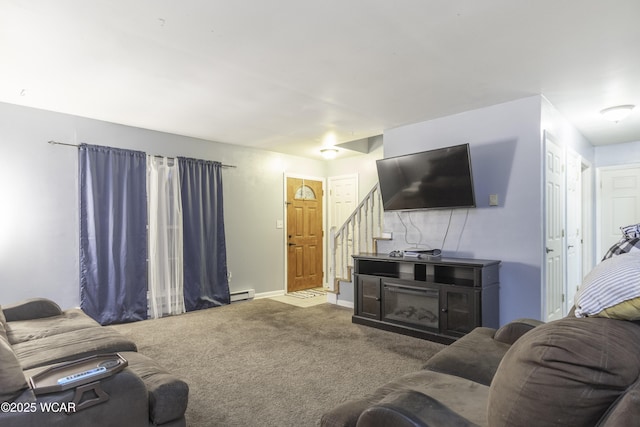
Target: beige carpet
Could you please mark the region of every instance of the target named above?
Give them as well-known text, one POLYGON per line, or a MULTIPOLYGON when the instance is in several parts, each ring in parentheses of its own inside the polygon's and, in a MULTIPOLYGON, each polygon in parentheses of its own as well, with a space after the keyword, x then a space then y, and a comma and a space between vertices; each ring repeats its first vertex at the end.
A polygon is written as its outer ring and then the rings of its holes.
POLYGON ((306 308, 302 308, 268 299, 259 299, 177 316, 112 326, 136 342, 140 352, 147 355, 187 382, 190 387, 189 404, 186 415, 188 425, 194 427, 317 426, 323 413, 351 398, 364 395, 401 375, 421 368, 427 359, 445 346, 430 342, 351 323, 352 310, 326 303, 306 308))

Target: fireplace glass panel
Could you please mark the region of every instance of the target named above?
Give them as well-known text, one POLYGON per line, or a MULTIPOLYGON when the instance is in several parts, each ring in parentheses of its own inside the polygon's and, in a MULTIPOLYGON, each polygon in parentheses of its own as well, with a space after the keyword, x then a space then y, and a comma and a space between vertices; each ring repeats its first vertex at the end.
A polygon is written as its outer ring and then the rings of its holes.
POLYGON ((434 289, 420 289, 394 284, 384 284, 384 320, 396 323, 408 324, 422 329, 427 328, 438 330, 439 326, 439 297, 438 290, 434 289))

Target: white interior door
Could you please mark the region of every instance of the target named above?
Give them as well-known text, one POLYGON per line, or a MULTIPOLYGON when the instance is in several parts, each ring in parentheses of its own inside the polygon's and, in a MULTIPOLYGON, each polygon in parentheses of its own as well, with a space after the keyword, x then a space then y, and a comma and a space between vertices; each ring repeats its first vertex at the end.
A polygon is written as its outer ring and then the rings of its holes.
POLYGON ((555 143, 549 135, 545 132, 545 159, 544 166, 545 200, 545 260, 545 321, 551 321, 563 317, 564 306, 565 272, 564 264, 565 240, 564 224, 565 212, 565 192, 564 151, 555 143))
POLYGON ((356 207, 358 202, 358 178, 357 174, 332 177, 329 178, 329 228, 342 226, 348 217, 352 214, 356 207))
POLYGON ((566 167, 566 198, 567 202, 566 211, 566 264, 567 276, 565 306, 565 314, 574 306, 575 295, 582 281, 582 265, 583 237, 582 192, 583 188, 582 181, 582 162, 581 157, 574 150, 567 150, 566 167))
POLYGON ((640 164, 632 167, 616 168, 601 168, 600 173, 600 196, 599 200, 600 212, 599 243, 599 259, 601 259, 610 247, 622 238, 620 227, 640 223, 640 164))

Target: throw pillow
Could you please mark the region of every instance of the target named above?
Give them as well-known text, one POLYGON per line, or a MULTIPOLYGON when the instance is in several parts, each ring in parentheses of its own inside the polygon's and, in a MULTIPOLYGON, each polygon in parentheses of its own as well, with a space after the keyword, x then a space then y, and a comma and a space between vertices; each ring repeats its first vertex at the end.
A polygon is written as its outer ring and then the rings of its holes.
POLYGON ((633 225, 625 226, 620 228, 622 232, 622 233, 627 239, 638 238, 640 237, 640 224, 635 224, 633 225))
POLYGON ((613 245, 608 251, 603 258, 603 260, 610 258, 614 256, 633 251, 637 251, 640 250, 640 223, 637 224, 620 227, 623 236, 621 240, 613 245))
POLYGON ((536 327, 517 340, 504 356, 490 386, 488 406, 488 425, 495 427, 529 426, 544 427, 571 426, 596 426, 607 412, 637 381, 640 374, 638 359, 640 352, 640 326, 633 322, 620 321, 602 318, 565 318, 536 327))
POLYGON ((622 254, 636 251, 640 251, 640 237, 635 238, 623 238, 618 242, 611 246, 605 255, 602 260, 604 260, 622 254))
POLYGON ((575 313, 576 317, 612 317, 624 320, 640 320, 640 310, 633 309, 638 304, 630 303, 621 308, 617 305, 640 298, 640 252, 631 252, 604 260, 593 269, 585 278, 576 296, 576 308, 575 313))
POLYGON ((613 319, 624 320, 640 320, 640 297, 631 300, 625 301, 610 308, 608 308, 599 313, 597 317, 605 317, 613 319))

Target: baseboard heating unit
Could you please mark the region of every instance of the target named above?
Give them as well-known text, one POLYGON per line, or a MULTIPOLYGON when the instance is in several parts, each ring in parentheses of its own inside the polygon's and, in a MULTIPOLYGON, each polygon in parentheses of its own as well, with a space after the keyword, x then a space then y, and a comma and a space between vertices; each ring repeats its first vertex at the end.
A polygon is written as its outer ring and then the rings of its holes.
POLYGON ((246 290, 230 292, 230 301, 233 302, 246 300, 253 299, 255 295, 255 290, 253 289, 248 289, 246 290))

